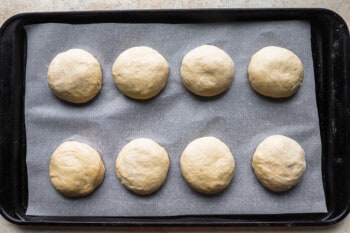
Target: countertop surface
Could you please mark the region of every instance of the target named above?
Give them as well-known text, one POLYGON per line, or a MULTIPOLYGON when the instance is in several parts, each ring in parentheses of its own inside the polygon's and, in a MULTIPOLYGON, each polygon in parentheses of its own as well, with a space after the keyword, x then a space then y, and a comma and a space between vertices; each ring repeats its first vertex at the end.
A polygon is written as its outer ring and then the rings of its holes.
MULTIPOLYGON (((167 0, 134 1, 130 0, 63 0, 59 1, 51 0, 1 0, 0 7, 0 25, 13 15, 24 12, 66 11, 105 10, 144 9, 167 9, 210 8, 284 8, 288 7, 295 8, 307 8, 311 7, 326 8, 334 11, 340 15, 346 22, 349 28, 350 22, 350 0, 264 0, 237 0, 233 1, 225 0, 217 0, 213 1, 205 0, 201 1, 195 0, 179 0, 175 1, 167 0)), ((212 232, 340 232, 350 232, 350 214, 342 221, 332 226, 318 227, 261 227, 257 228, 253 227, 244 228, 240 227, 146 227, 142 228, 138 227, 74 227, 68 226, 64 227, 48 226, 17 226, 0 217, 0 232, 6 232, 10 233, 19 232, 212 232)))

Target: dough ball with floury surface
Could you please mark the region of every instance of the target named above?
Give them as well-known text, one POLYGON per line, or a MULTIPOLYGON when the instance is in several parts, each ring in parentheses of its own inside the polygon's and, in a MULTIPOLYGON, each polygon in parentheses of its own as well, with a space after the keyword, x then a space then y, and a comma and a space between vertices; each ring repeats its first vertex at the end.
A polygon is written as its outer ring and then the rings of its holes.
POLYGON ((170 162, 168 155, 165 149, 153 140, 145 138, 139 138, 131 141, 121 149, 116 160, 116 174, 121 183, 129 190, 140 195, 148 195, 157 191, 165 181, 169 170, 170 162))
POLYGON ((85 103, 93 99, 100 91, 102 87, 102 71, 99 63, 95 57, 90 53, 81 49, 70 49, 70 50, 60 53, 54 57, 49 66, 47 77, 49 87, 56 96, 61 99, 69 102, 78 104, 85 103))
POLYGON ((301 178, 306 168, 305 153, 302 147, 294 140, 288 137, 281 135, 273 135, 264 139, 257 147, 253 155, 252 166, 258 180, 268 189, 275 192, 280 192, 288 190, 295 186, 301 178))
POLYGON ((66 141, 57 147, 57 148, 53 153, 50 160, 49 171, 49 175, 52 186, 65 197, 79 197, 88 195, 92 192, 102 183, 105 172, 105 168, 100 155, 96 150, 87 144, 74 141, 66 141))
POLYGON ((215 194, 222 191, 230 184, 235 172, 235 163, 233 155, 227 145, 215 137, 203 137, 194 140, 187 145, 181 156, 180 163, 181 171, 184 178, 193 189, 204 194, 215 194))
POLYGON ((260 94, 268 97, 279 98, 289 97, 295 94, 299 89, 303 80, 303 65, 298 56, 288 49, 274 46, 269 46, 260 50, 253 55, 249 64, 248 69, 249 82, 254 90, 260 94))
POLYGON ((221 94, 229 88, 233 80, 234 68, 234 63, 227 53, 218 47, 211 45, 203 45, 195 48, 186 54, 182 61, 181 70, 181 76, 183 84, 188 90, 197 95, 202 96, 213 96, 221 94))
POLYGON ((121 53, 116 59, 112 67, 112 72, 115 84, 122 93, 127 96, 134 99, 149 99, 159 94, 166 84, 169 73, 169 67, 165 58, 155 50, 149 47, 143 46, 139 46, 128 49, 121 53))

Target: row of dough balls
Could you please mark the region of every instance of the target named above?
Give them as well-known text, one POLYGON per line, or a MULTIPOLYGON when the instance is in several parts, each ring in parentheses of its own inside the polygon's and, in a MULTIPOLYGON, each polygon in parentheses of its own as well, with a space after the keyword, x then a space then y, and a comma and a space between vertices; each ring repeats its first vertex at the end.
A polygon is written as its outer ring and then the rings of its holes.
MULTIPOLYGON (((94 98, 100 91, 102 84, 102 71, 99 63, 93 55, 81 49, 72 49, 59 54, 50 63, 48 71, 48 83, 50 88, 57 97, 73 103, 84 103, 94 98)), ((157 95, 165 87, 169 72, 169 66, 165 58, 155 50, 144 46, 127 49, 118 56, 113 65, 112 70, 115 84, 122 93, 131 98, 138 99, 148 99, 157 95)), ((248 67, 248 73, 250 84, 255 91, 265 96, 277 98, 288 97, 294 94, 299 88, 303 79, 303 65, 299 58, 291 51, 280 47, 270 46, 262 49, 253 55, 248 67)), ((182 61, 181 70, 181 76, 184 86, 191 92, 200 96, 213 96, 223 93, 232 83, 234 71, 234 63, 226 52, 212 45, 203 45, 192 50, 186 54, 182 61)))
MULTIPOLYGON (((230 183, 235 173, 235 160, 228 146, 215 137, 203 137, 194 140, 188 144, 181 155, 180 166, 183 177, 194 190, 204 194, 216 194, 225 189, 230 183)), ((49 174, 51 183, 58 192, 67 197, 77 197, 87 195, 95 190, 103 181, 105 169, 102 159, 98 152, 89 145, 75 141, 67 141, 60 145, 51 156, 49 168, 49 174)), ((116 160, 116 174, 120 181, 128 190, 141 195, 148 195, 158 190, 166 179, 170 163, 168 155, 165 149, 153 140, 144 138, 140 138, 131 141, 122 148, 116 160)), ((252 166, 257 178, 267 189, 277 192, 285 191, 296 185, 302 176, 306 168, 305 153, 301 146, 293 139, 280 135, 274 135, 266 138, 259 144, 253 155, 252 166)))

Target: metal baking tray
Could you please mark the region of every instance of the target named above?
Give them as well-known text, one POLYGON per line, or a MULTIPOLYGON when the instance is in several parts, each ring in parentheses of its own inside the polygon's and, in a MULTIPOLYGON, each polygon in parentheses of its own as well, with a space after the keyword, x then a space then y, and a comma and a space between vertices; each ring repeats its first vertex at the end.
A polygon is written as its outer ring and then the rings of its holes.
POLYGON ((349 125, 350 115, 349 97, 350 71, 350 46, 349 31, 343 19, 334 12, 324 9, 203 9, 199 10, 141 10, 119 11, 64 12, 46 13, 28 13, 16 15, 6 21, 1 28, 0 33, 0 167, 0 211, 3 217, 16 224, 61 225, 127 225, 131 226, 162 225, 241 226, 304 225, 327 225, 339 222, 347 215, 350 209, 350 144, 349 125), (26 140, 24 106, 26 50, 26 33, 24 27, 31 24, 48 23, 84 24, 95 23, 163 23, 167 24, 176 23, 198 23, 274 21, 275 20, 303 20, 311 23, 311 38, 315 77, 317 102, 322 144, 322 172, 328 213, 280 214, 258 214, 206 215, 163 217, 91 217, 77 216, 73 217, 35 216, 26 215, 28 195, 26 164, 26 140))

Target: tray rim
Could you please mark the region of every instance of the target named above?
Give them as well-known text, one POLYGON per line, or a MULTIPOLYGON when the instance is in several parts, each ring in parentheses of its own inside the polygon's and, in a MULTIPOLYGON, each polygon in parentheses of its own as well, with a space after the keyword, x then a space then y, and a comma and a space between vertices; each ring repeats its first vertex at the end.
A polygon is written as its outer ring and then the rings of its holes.
MULTIPOLYGON (((350 194, 347 198, 347 204, 344 208, 343 212, 338 214, 335 219, 327 219, 323 222, 308 222, 304 221, 292 223, 293 222, 285 220, 279 221, 258 221, 260 215, 257 215, 257 222, 246 222, 242 220, 235 222, 235 218, 230 218, 227 216, 215 216, 214 219, 223 219, 225 220, 214 222, 200 222, 197 218, 208 220, 208 216, 190 216, 191 217, 198 220, 188 222, 186 221, 169 221, 174 218, 186 218, 188 216, 172 217, 158 217, 159 219, 167 221, 167 222, 154 221, 154 217, 143 217, 137 222, 124 221, 112 222, 100 222, 96 221, 86 222, 58 221, 49 220, 50 218, 44 220, 38 216, 40 220, 33 220, 29 221, 19 214, 16 219, 4 209, 2 203, 0 203, 0 212, 3 217, 9 221, 16 224, 29 224, 34 225, 38 224, 55 225, 134 225, 195 225, 208 225, 212 226, 217 225, 225 226, 229 225, 242 226, 249 226, 292 225, 324 225, 333 224, 338 222, 345 218, 350 210, 350 194)), ((232 9, 228 8, 224 9, 209 8, 205 9, 178 9, 154 10, 150 9, 146 10, 112 10, 94 11, 44 12, 21 13, 13 16, 4 22, 0 29, 1 47, 1 55, 3 55, 2 40, 3 34, 9 26, 19 20, 24 20, 29 18, 35 18, 39 21, 48 16, 53 18, 62 16, 79 17, 87 17, 97 15, 102 17, 105 13, 111 16, 115 14, 124 15, 130 15, 140 13, 147 15, 155 14, 171 14, 175 15, 184 12, 189 14, 194 13, 199 13, 203 14, 213 12, 239 13, 242 14, 269 12, 283 14, 287 12, 302 12, 311 14, 322 13, 331 17, 345 25, 345 30, 349 36, 349 32, 345 21, 336 13, 328 9, 316 8, 266 8, 260 9, 252 8, 246 9, 242 8, 238 9, 232 9)), ((300 214, 285 214, 285 216, 297 216, 300 214)), ((90 219, 100 219, 105 217, 93 217, 90 219)), ((346 44, 348 53, 349 53, 349 45, 346 44)), ((349 65, 345 71, 349 72, 349 65)), ((348 121, 350 116, 345 116, 348 121)), ((89 219, 89 217, 80 217, 82 218, 89 219)), ((4 58, 1 56, 1 62, 4 58)), ((276 216, 278 215, 272 214, 271 216, 276 216)), ((238 215, 243 217, 247 215, 238 215)), ((348 186, 350 186, 350 182, 348 182, 348 186)), ((112 217, 107 217, 105 218, 109 219, 112 217)), ((0 187, 1 192, 3 187, 0 187)), ((135 219, 140 219, 136 217, 135 219)))

